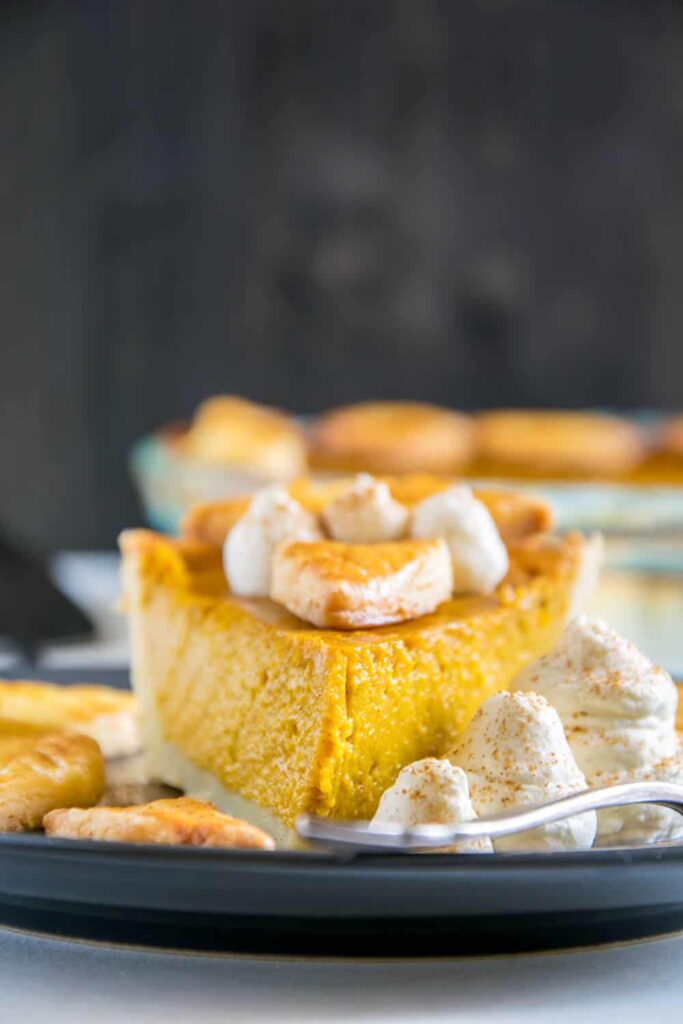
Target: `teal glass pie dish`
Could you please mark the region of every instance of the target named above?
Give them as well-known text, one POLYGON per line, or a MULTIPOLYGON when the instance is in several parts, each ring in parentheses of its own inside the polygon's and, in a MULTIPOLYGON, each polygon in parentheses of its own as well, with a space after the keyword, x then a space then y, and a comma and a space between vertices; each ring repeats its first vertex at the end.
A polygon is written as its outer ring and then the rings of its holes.
POLYGON ((244 467, 229 467, 187 457, 173 445, 173 430, 169 429, 143 438, 136 443, 130 454, 130 469, 148 525, 161 532, 176 533, 185 512, 196 504, 229 498, 251 493, 261 487, 274 482, 272 478, 244 467))

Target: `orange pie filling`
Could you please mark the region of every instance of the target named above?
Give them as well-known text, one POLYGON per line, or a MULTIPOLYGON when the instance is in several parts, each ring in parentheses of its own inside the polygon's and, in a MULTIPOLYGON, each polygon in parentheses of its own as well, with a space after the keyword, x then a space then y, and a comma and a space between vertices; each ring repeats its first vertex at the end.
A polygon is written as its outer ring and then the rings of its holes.
POLYGON ((522 507, 530 528, 519 529, 521 511, 509 495, 497 498, 512 528, 507 531, 510 568, 507 577, 490 596, 453 596, 428 615, 377 628, 335 630, 315 628, 268 599, 238 597, 230 592, 223 569, 220 544, 226 532, 219 524, 234 515, 225 505, 203 510, 190 521, 189 536, 176 541, 147 531, 129 531, 122 536, 125 588, 133 648, 133 684, 141 702, 150 771, 158 778, 197 796, 209 796, 224 809, 243 814, 246 806, 264 811, 266 825, 275 819, 289 826, 301 811, 343 818, 370 818, 380 798, 405 764, 450 750, 483 700, 507 687, 522 667, 551 648, 562 630, 583 579, 591 544, 576 534, 560 540, 535 531, 528 507, 522 507), (211 524, 206 541, 197 538, 198 523, 211 524))

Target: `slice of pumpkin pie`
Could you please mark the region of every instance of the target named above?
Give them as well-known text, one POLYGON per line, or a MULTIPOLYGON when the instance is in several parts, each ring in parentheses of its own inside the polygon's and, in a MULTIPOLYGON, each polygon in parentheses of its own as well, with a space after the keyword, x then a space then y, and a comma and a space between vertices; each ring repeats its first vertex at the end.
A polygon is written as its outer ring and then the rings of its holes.
MULTIPOLYGON (((392 546, 404 543, 400 537, 373 552, 321 538, 288 541, 267 517, 247 522, 248 501, 223 502, 191 512, 179 540, 144 530, 127 531, 121 536, 126 602, 131 631, 133 684, 141 703, 144 737, 153 776, 273 830, 277 821, 289 827, 301 811, 344 818, 371 818, 382 794, 405 764, 450 750, 482 701, 508 685, 522 667, 552 646, 565 623, 595 555, 595 545, 576 534, 558 540, 549 533, 551 517, 546 505, 508 492, 450 493, 448 481, 423 476, 383 481, 394 500, 406 508, 406 573, 392 546), (238 522, 257 559, 272 558, 277 568, 270 596, 240 596, 240 580, 227 578, 222 555, 225 539, 238 522), (476 523, 489 516, 504 544, 496 555, 497 581, 486 593, 452 592, 450 580, 464 577, 443 568, 444 557, 467 563, 472 580, 487 553, 477 549, 476 523), (328 607, 332 574, 345 599, 361 609, 365 594, 373 615, 337 617, 344 628, 330 628, 319 609, 328 607), (376 617, 387 583, 367 569, 377 561, 392 580, 391 618, 376 617), (443 538, 414 540, 411 523, 445 522, 443 538), (414 514, 417 506, 444 492, 443 506, 428 516, 414 514), (324 588, 327 604, 306 599, 306 583, 324 588), (430 587, 431 601, 414 596, 419 585, 430 587), (355 566, 346 582, 343 565, 351 559, 355 566), (433 576, 419 577, 428 557, 433 576)), ((287 495, 317 517, 324 534, 325 509, 350 483, 316 485, 306 480, 291 485, 287 495)))

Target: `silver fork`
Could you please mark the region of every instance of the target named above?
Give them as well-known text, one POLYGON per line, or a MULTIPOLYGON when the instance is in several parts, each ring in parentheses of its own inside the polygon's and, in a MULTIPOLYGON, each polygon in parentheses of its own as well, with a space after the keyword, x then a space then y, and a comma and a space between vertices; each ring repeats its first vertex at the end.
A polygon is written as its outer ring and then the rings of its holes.
POLYGON ((652 803, 667 807, 683 815, 683 784, 651 781, 626 783, 582 791, 560 799, 454 825, 428 824, 407 828, 400 826, 384 826, 380 829, 371 826, 369 821, 336 821, 304 814, 297 817, 296 830, 301 838, 330 847, 348 848, 389 852, 400 852, 431 849, 446 846, 463 839, 479 838, 487 836, 492 839, 533 828, 588 811, 641 803, 652 803))

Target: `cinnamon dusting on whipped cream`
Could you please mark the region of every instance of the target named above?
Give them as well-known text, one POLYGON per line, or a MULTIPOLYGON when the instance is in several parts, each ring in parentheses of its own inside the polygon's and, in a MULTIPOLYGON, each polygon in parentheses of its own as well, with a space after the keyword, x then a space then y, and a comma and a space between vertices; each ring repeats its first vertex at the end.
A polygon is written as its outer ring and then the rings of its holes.
MULTIPOLYGON (((668 674, 654 664, 631 643, 602 623, 581 617, 567 626, 555 649, 523 671, 513 684, 519 689, 543 694, 559 712, 570 747, 590 786, 648 779, 683 782, 683 755, 676 729, 677 688, 668 674)), ((664 808, 639 806, 602 811, 599 816, 600 835, 650 839, 676 834, 683 830, 680 816, 664 808)))

